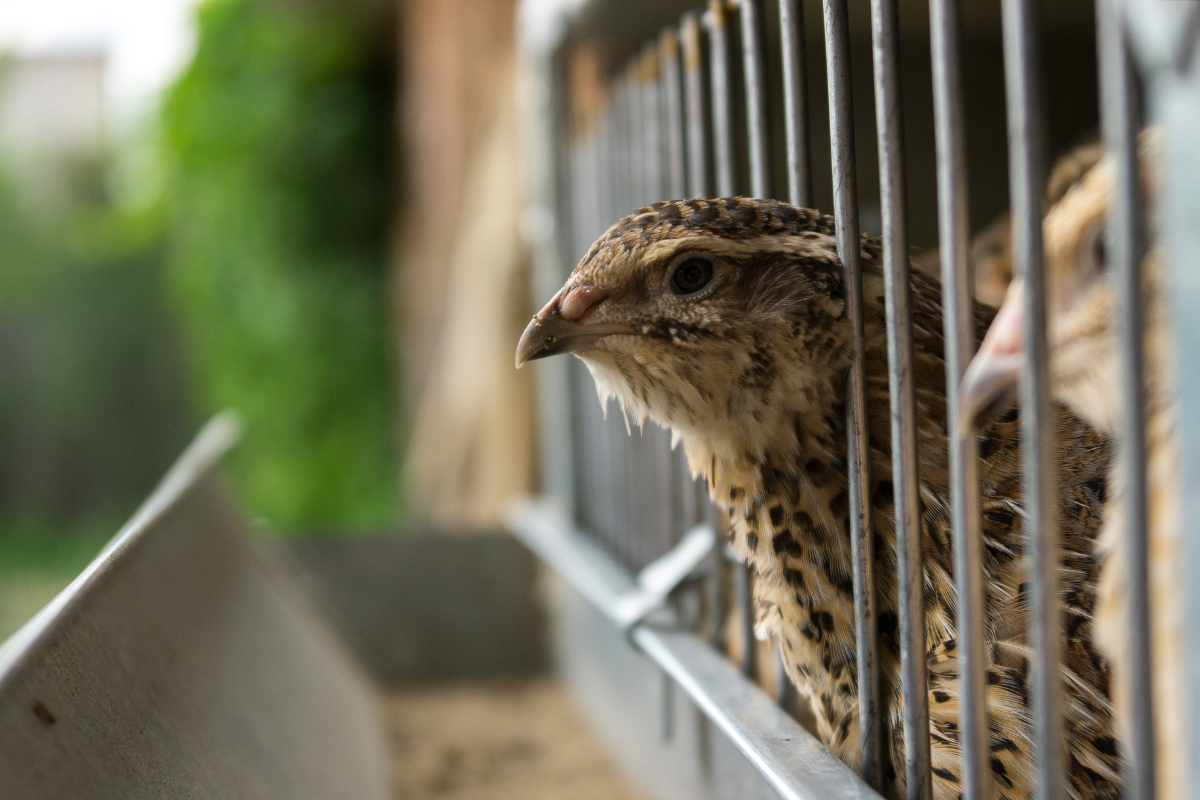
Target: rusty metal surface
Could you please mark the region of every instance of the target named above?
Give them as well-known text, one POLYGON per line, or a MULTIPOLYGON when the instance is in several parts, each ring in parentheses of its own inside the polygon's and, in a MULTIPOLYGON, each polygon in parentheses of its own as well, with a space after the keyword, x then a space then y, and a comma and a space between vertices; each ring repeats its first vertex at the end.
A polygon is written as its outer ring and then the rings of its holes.
POLYGON ((220 417, 205 429, 131 521, 73 583, 0 649, 0 798, 54 798, 385 798, 387 791, 382 735, 371 689, 293 585, 250 544, 243 521, 212 468, 236 438, 236 425, 220 417))

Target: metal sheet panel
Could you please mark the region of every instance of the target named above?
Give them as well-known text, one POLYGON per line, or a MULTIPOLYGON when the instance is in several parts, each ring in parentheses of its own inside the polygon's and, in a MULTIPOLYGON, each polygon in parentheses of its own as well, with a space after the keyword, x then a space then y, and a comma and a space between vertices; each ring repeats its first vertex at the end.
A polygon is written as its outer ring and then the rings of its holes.
POLYGON ((532 673, 546 668, 544 618, 535 592, 536 562, 525 547, 504 533, 423 532, 368 538, 309 539, 290 543, 288 550, 300 562, 306 582, 353 652, 376 679, 387 684, 415 681, 481 678, 532 673))
POLYGON ((385 798, 387 791, 382 735, 370 687, 292 585, 252 548, 243 522, 212 467, 234 438, 227 420, 207 427, 135 517, 87 570, 6 644, 0 654, 0 796, 7 798, 290 798, 385 798))

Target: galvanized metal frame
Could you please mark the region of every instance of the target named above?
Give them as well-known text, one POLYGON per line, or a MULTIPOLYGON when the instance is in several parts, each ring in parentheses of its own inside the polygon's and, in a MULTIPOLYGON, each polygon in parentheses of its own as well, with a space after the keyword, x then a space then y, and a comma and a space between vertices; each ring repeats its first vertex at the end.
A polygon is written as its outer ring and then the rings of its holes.
MULTIPOLYGON (((781 86, 788 200, 807 207, 812 201, 801 0, 778 1, 779 42, 765 39, 763 0, 710 0, 706 10, 687 13, 618 73, 593 134, 567 146, 570 161, 592 148, 591 170, 578 166, 568 193, 587 209, 573 245, 576 257, 611 222, 643 203, 685 195, 733 196, 743 184, 752 197, 769 197, 771 173, 767 94, 781 86), (767 46, 778 46, 784 72, 772 79, 765 71, 767 46), (738 63, 744 84, 744 128, 739 130, 734 70, 738 63), (738 176, 738 148, 744 146, 748 173, 738 176)), ((1014 262, 1025 287, 1026 339, 1032 365, 1021 389, 1026 532, 1032 572, 1030 640, 1033 656, 1038 799, 1066 797, 1061 668, 1062 642, 1057 586, 1058 537, 1041 234, 1045 169, 1044 118, 1038 93, 1037 12, 1033 0, 1001 0, 1008 117, 1014 262)), ((984 638, 978 449, 975 433, 958 429, 958 384, 976 347, 972 301, 961 39, 961 0, 929 0, 946 368, 955 582, 958 595, 958 657, 962 796, 968 800, 989 798, 992 783, 984 691, 989 658, 984 638)), ((900 614, 907 786, 910 798, 929 797, 931 789, 915 412, 911 372, 912 346, 897 0, 871 0, 873 71, 881 186, 895 506, 901 593, 900 614)), ((1164 29, 1147 22, 1144 0, 1099 0, 1104 134, 1118 164, 1118 190, 1109 216, 1114 272, 1119 284, 1124 404, 1128 410, 1121 452, 1133 481, 1130 487, 1130 619, 1145 620, 1149 612, 1146 590, 1144 447, 1141 437, 1140 248, 1136 139, 1139 122, 1127 33, 1142 43, 1142 69, 1162 97, 1200 97, 1178 88, 1195 47, 1196 35, 1167 59, 1164 29)), ((874 568, 864 392, 861 275, 846 0, 822 0, 838 253, 846 269, 847 315, 856 334, 847 392, 849 474, 864 780, 881 787, 885 729, 879 689, 874 568)), ((580 520, 608 532, 653 531, 651 546, 623 552, 628 564, 641 565, 668 549, 705 506, 678 457, 649 470, 646 456, 666 442, 657 433, 628 436, 621 421, 593 418, 579 433, 579 470, 606 478, 593 487, 580 520), (646 504, 648 483, 670 488, 672 500, 646 504)), ((1148 658, 1134 658, 1131 675, 1137 712, 1132 719, 1130 797, 1153 798, 1153 741, 1148 658)), ((649 628, 638 628, 632 638, 716 720, 710 687, 698 690, 686 663, 672 658, 649 628)), ((756 676, 749 573, 734 565, 734 600, 743 643, 742 674, 756 676)), ((710 617, 724 618, 720 545, 714 550, 706 598, 710 617)), ((1200 438, 1185 421, 1184 463, 1189 485, 1200 485, 1200 438)), ((1200 134, 1200 113, 1190 116, 1185 101, 1163 104, 1177 109, 1177 127, 1200 134)), ((756 765, 762 752, 733 723, 722 726, 756 765)), ((1181 395, 1200 397, 1200 378, 1181 367, 1181 395)), ((1148 652, 1147 625, 1133 624, 1132 652, 1148 652)), ((1200 304, 1200 280, 1193 285, 1177 265, 1173 278, 1200 304)), ((588 376, 577 370, 576 407, 592 393, 588 376)), ((792 777, 760 767, 786 797, 792 777)), ((1179 243, 1191 236, 1176 223, 1174 244, 1177 263, 1187 262, 1179 243)), ((725 646, 720 624, 707 633, 713 648, 725 646)), ((1180 162, 1200 171, 1200 158, 1180 162)), ((1188 557, 1200 566, 1200 546, 1188 557)))
POLYGON ((930 798, 932 791, 924 605, 923 539, 920 511, 915 392, 913 369, 912 312, 906 205, 906 188, 899 66, 898 10, 896 0, 871 0, 871 10, 876 123, 880 171, 885 309, 889 367, 889 388, 895 520, 898 553, 901 667, 905 693, 904 720, 906 786, 910 798, 930 798))
POLYGON ((850 524, 859 687, 859 721, 862 746, 862 775, 873 787, 880 788, 883 778, 884 728, 878 656, 878 604, 876 593, 874 539, 870 499, 869 438, 865 393, 865 355, 856 168, 847 11, 845 0, 823 0, 823 5, 833 181, 833 209, 836 225, 837 251, 844 269, 845 313, 851 324, 851 363, 848 373, 846 395, 850 524))
POLYGON ((1154 715, 1151 681, 1151 624, 1149 603, 1144 378, 1142 345, 1143 301, 1141 262, 1143 253, 1138 162, 1139 94, 1131 57, 1116 6, 1109 0, 1097 0, 1099 62, 1101 66, 1101 122, 1106 149, 1115 156, 1116 182, 1108 219, 1108 254, 1118 307, 1114 321, 1118 334, 1123 415, 1119 453, 1126 476, 1125 560, 1127 568, 1128 674, 1116 676, 1125 682, 1129 709, 1129 754, 1125 796, 1131 800, 1152 800, 1155 794, 1154 715))
POLYGON ((372 687, 283 565, 255 546, 247 526, 215 469, 239 435, 235 419, 220 415, 204 428, 130 520, 80 575, 0 647, 0 796, 17 798, 68 797, 133 800, 167 797, 245 797, 316 800, 347 796, 372 800, 388 797, 385 742, 372 687))
POLYGON ((966 157, 966 135, 961 58, 961 10, 959 0, 930 0, 930 21, 938 193, 938 213, 946 371, 950 480, 955 582, 958 597, 959 731, 962 760, 960 779, 964 798, 982 800, 988 798, 991 779, 987 716, 984 699, 987 658, 983 622, 983 581, 979 486, 978 439, 974 431, 962 431, 959 425, 959 386, 975 348, 972 275, 968 260, 969 222, 966 157))
POLYGON ((1031 562, 1030 643, 1033 655, 1033 724, 1037 778, 1035 795, 1038 800, 1060 800, 1066 797, 1066 760, 1062 698, 1062 627, 1058 588, 1059 541, 1055 464, 1056 442, 1049 384, 1046 305, 1042 239, 1043 191, 1046 176, 1044 130, 1040 93, 1039 28, 1034 0, 1002 0, 1005 76, 1007 99, 1014 275, 1024 282, 1024 332, 1028 365, 1021 379, 1021 419, 1026 548, 1031 562))

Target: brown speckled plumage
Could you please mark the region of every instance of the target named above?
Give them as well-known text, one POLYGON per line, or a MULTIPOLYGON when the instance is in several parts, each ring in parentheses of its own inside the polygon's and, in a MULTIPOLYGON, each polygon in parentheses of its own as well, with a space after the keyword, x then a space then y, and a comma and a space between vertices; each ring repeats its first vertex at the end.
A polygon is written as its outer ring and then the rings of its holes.
MULTIPOLYGON (((590 250, 530 330, 586 288, 587 299, 562 317, 577 327, 618 331, 573 348, 591 370, 601 395, 615 395, 635 421, 653 420, 673 429, 715 500, 728 512, 734 548, 756 568, 761 634, 781 634, 788 673, 812 708, 822 740, 852 767, 859 761, 857 687, 845 456, 844 387, 850 349, 832 218, 776 202, 732 198, 654 204, 616 223, 590 250), (685 296, 671 290, 671 269, 696 254, 713 261, 716 275, 704 290, 685 296)), ((1027 798, 1031 790, 1028 659, 1017 422, 1015 412, 990 424, 981 440, 987 638, 992 662, 988 689, 995 798, 1027 798)), ((1077 798, 1116 798, 1117 757, 1110 717, 1107 668, 1090 643, 1098 564, 1092 553, 1105 495, 1108 442, 1091 428, 1062 410, 1060 429, 1064 523, 1063 597, 1067 608, 1066 688, 1072 795, 1077 798)), ((916 394, 925 563, 926 622, 935 797, 958 797, 957 687, 940 285, 915 272, 912 279, 916 394)), ((890 735, 890 794, 903 796, 896 573, 880 242, 862 237, 868 392, 882 669, 890 735)), ((992 312, 977 305, 976 330, 981 336, 992 312)))
MULTIPOLYGON (((1155 128, 1142 133, 1140 148, 1144 207, 1149 210, 1148 251, 1143 262, 1146 485, 1148 492, 1147 528, 1150 580, 1150 635, 1158 798, 1176 800, 1188 794, 1186 753, 1187 717, 1179 697, 1186 693, 1186 673, 1181 644, 1184 640, 1181 493, 1174 361, 1176 352, 1169 316, 1155 212, 1161 141, 1155 128)), ((1104 249, 1095 245, 1104 235, 1115 176, 1114 164, 1106 158, 1081 176, 1049 212, 1044 223, 1051 387, 1056 398, 1104 431, 1118 434, 1123 411, 1120 390, 1120 363, 1112 324, 1117 293, 1109 278, 1104 249)), ((1095 629, 1098 646, 1111 660, 1116 680, 1128 676, 1127 560, 1126 464, 1113 463, 1106 520, 1098 548, 1103 565, 1099 582, 1095 629)), ((987 372, 1012 375, 1012 364, 1003 363, 1010 352, 1025 358, 1020 326, 998 326, 987 338, 963 387, 968 398, 986 382, 987 372)), ((1017 283, 1000 313, 1021 315, 1023 287, 1017 283)), ((1113 687, 1118 713, 1130 708, 1122 685, 1113 687)))

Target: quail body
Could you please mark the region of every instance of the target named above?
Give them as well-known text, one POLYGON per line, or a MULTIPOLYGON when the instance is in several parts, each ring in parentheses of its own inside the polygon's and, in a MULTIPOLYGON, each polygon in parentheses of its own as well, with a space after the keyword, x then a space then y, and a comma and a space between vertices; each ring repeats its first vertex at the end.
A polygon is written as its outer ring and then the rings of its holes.
MULTIPOLYGON (((705 479, 713 500, 728 512, 732 547, 756 569, 760 632, 780 635, 788 675, 812 709, 822 741, 847 764, 858 768, 860 750, 846 466, 845 381, 852 347, 832 218, 777 202, 731 198, 654 204, 616 223, 586 254, 561 290, 531 322, 517 350, 519 362, 570 351, 586 362, 602 397, 616 396, 631 419, 669 426, 685 449, 692 471, 705 479)), ((1033 784, 1030 725, 1030 654, 1026 636, 1028 566, 1023 551, 1017 414, 1012 412, 991 422, 981 436, 986 636, 990 660, 987 689, 992 774, 996 798, 1028 798, 1033 784)), ((1057 410, 1064 549, 1061 571, 1066 614, 1065 678, 1071 795, 1075 798, 1116 798, 1118 768, 1105 661, 1093 647, 1091 631, 1098 573, 1094 544, 1100 526, 1109 454, 1107 438, 1064 409, 1057 410)), ((940 285, 915 270, 912 276, 914 349, 932 765, 935 797, 956 798, 960 793, 957 723, 958 671, 947 464, 947 430, 940 285)), ((870 449, 882 679, 888 731, 888 794, 904 796, 904 771, 886 347, 880 243, 866 235, 861 239, 870 449)), ((981 337, 994 311, 977 304, 974 323, 981 337)))
MULTIPOLYGON (((1163 283, 1161 253, 1155 232, 1154 195, 1158 183, 1159 135, 1152 128, 1141 135, 1140 154, 1144 199, 1149 210, 1149 246, 1142 265, 1145 431, 1152 667, 1158 797, 1169 800, 1185 797, 1188 781, 1186 770, 1186 719, 1179 699, 1186 691, 1182 651, 1183 630, 1181 494, 1174 365, 1175 353, 1163 283)), ((1104 244, 1106 217, 1114 188, 1115 166, 1107 158, 1090 169, 1049 211, 1044 226, 1051 389, 1056 398, 1106 433, 1114 433, 1123 414, 1113 317, 1116 295, 1108 275, 1104 244)), ((1098 645, 1113 665, 1118 720, 1129 706, 1123 690, 1128 661, 1127 583, 1125 553, 1127 531, 1124 463, 1114 460, 1109 483, 1111 490, 1098 550, 1102 563, 1095 628, 1098 645)), ((978 414, 1017 379, 1024 362, 1022 283, 1015 283, 964 380, 962 395, 967 414, 978 414)))

